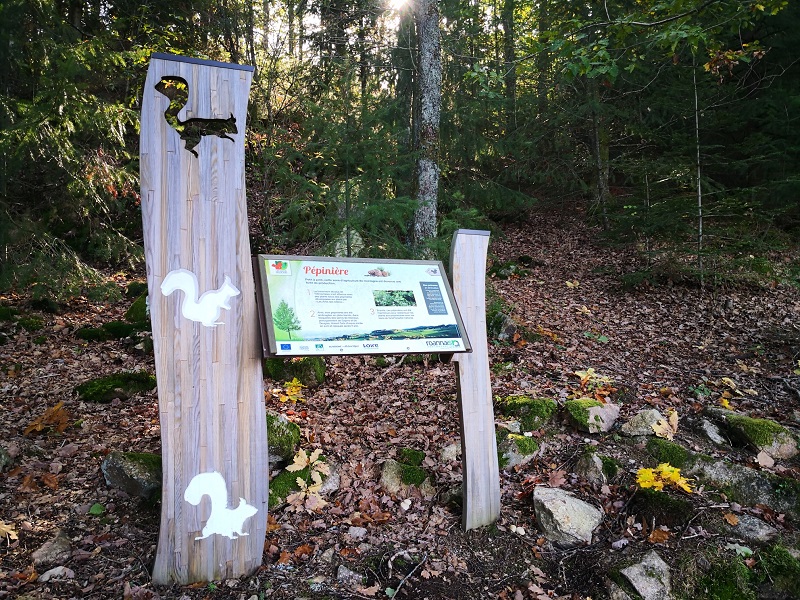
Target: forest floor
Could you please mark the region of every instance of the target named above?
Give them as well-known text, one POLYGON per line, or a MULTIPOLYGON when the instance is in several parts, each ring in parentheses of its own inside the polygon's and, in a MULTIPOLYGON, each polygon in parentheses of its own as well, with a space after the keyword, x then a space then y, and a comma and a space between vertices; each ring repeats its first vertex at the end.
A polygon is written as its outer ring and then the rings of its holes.
MULTIPOLYGON (((637 489, 636 470, 649 465, 642 441, 623 437, 617 429, 601 434, 580 432, 562 416, 532 434, 540 446, 532 461, 501 473, 501 516, 494 526, 463 533, 459 508, 446 499, 462 479, 460 458, 441 460, 441 451, 460 442, 454 365, 398 361, 380 367, 374 357, 329 357, 325 384, 305 390, 305 401, 294 404, 268 396, 267 409, 285 414, 301 427, 303 448, 319 448, 337 468, 342 484, 318 513, 297 512, 287 504, 272 511, 262 567, 249 578, 168 588, 153 585, 150 576, 156 550, 160 509, 106 486, 99 464, 110 451, 161 452, 156 390, 98 405, 79 400, 74 389, 86 380, 123 370, 153 370, 153 358, 118 341, 86 342, 74 336, 77 329, 121 319, 131 300, 112 305, 80 299, 56 315, 31 310, 26 296, 0 296, 0 305, 17 308, 17 316, 0 324, 7 339, 0 347, 0 444, 13 459, 0 476, 0 598, 258 598, 601 598, 610 567, 654 549, 672 567, 675 592, 692 598, 686 559, 719 552, 728 536, 721 523, 732 512, 757 514, 778 528, 784 540, 796 540, 796 523, 764 506, 744 507, 731 503, 720 490, 698 488, 691 495, 675 491, 693 504, 691 524, 665 526, 636 514, 630 501, 637 489), (530 491, 537 483, 567 489, 605 512, 592 544, 564 550, 551 546, 542 536, 534 515, 530 491), (412 487, 402 497, 386 493, 380 485, 381 464, 406 446, 427 452, 424 466, 434 477, 437 494, 427 497, 412 487), (31 555, 60 530, 71 540, 64 577, 42 582, 31 555), (593 486, 573 472, 576 455, 588 445, 617 460, 621 471, 603 487, 593 486), (23 432, 59 401, 68 414, 67 429, 23 432), (340 564, 364 577, 356 586, 336 579, 340 564), (44 328, 30 332, 20 325, 21 314, 41 317, 44 328)), ((690 425, 703 408, 727 400, 736 411, 774 420, 796 432, 800 426, 800 376, 794 374, 800 357, 800 291, 785 284, 746 286, 708 282, 705 290, 675 281, 624 290, 619 277, 641 265, 633 251, 602 245, 577 211, 545 209, 493 236, 490 251, 495 266, 508 261, 526 265, 507 279, 490 277, 490 286, 510 308, 514 320, 533 334, 490 343, 493 394, 497 397, 520 394, 563 401, 581 393, 578 372, 592 368, 611 382, 611 400, 621 405, 620 425, 644 408, 675 409, 679 417, 677 440, 687 448, 799 480, 800 466, 796 458, 763 467, 746 448, 714 448, 690 425)), ((281 387, 285 382, 266 380, 266 389, 281 387)))

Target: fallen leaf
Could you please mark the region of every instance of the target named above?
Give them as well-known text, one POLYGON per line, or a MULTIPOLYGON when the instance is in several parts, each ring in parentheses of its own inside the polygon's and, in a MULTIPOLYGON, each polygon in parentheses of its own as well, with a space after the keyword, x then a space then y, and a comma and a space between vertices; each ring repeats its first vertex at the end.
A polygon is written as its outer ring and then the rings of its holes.
POLYGON ((739 521, 738 517, 735 514, 731 513, 726 513, 722 516, 726 522, 732 526, 734 526, 738 525, 739 521))
POLYGON ((376 583, 376 584, 370 587, 358 588, 358 592, 364 595, 372 597, 380 590, 380 585, 376 583))
POLYGON ((63 433, 69 425, 70 418, 68 413, 63 407, 63 402, 60 402, 54 406, 48 409, 41 415, 27 426, 22 435, 28 435, 35 431, 40 432, 48 428, 53 429, 59 433, 63 433))
POLYGON ((656 436, 670 440, 673 440, 678 428, 678 413, 674 410, 670 410, 668 414, 668 420, 660 419, 651 426, 656 436))
POLYGON ((0 520, 0 535, 13 540, 17 540, 18 538, 17 534, 14 528, 13 524, 6 524, 4 521, 0 520))
POLYGON ((659 543, 665 543, 672 535, 670 531, 659 528, 653 530, 650 534, 648 538, 649 542, 654 544, 659 543))
POLYGON ((59 485, 59 481, 57 475, 49 473, 44 473, 41 477, 42 482, 49 488, 53 490, 57 489, 59 485))
POLYGON ((308 544, 304 544, 296 548, 294 552, 294 557, 300 560, 307 560, 314 553, 315 547, 308 544))
POLYGON ((548 484, 550 487, 557 488, 562 486, 566 481, 566 472, 562 470, 558 470, 554 471, 551 471, 548 478, 548 484))
POLYGON ((286 551, 282 551, 277 561, 275 561, 279 564, 290 564, 292 555, 288 552, 286 551))

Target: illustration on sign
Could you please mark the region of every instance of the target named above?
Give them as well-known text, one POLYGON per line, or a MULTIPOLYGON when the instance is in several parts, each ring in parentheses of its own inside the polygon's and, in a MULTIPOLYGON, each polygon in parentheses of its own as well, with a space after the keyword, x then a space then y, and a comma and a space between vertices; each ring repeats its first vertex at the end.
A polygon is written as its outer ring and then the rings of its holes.
POLYGON ((178 269, 169 272, 164 278, 160 286, 163 294, 167 297, 177 290, 183 291, 184 295, 181 307, 182 315, 188 319, 202 324, 207 327, 213 327, 224 323, 218 321, 222 309, 230 309, 229 299, 233 297, 239 295, 240 291, 231 283, 230 278, 226 276, 223 284, 219 289, 207 291, 198 297, 199 291, 199 285, 197 277, 193 272, 183 269, 178 269))
POLYGON ((270 339, 272 353, 287 355, 434 352, 469 352, 469 344, 440 263, 433 261, 414 261, 358 259, 340 259, 321 257, 278 257, 260 255, 258 264, 262 282, 264 320, 270 339))
POLYGON ((258 512, 254 506, 248 504, 244 498, 240 498, 239 504, 235 509, 228 508, 228 496, 227 485, 222 475, 216 471, 198 474, 192 478, 184 493, 184 499, 192 505, 199 505, 203 496, 208 495, 211 501, 211 513, 202 531, 202 535, 194 538, 197 540, 203 539, 215 534, 221 535, 232 539, 249 534, 242 531, 246 520, 258 512))

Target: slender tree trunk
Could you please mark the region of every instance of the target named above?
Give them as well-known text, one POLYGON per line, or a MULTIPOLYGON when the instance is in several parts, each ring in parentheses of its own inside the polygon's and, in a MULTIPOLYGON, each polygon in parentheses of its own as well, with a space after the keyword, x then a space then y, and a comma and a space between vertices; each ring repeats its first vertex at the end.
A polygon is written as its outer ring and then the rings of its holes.
POLYGON ((701 178, 701 161, 700 130, 699 123, 700 119, 699 100, 697 87, 696 70, 693 57, 693 84, 694 98, 695 120, 696 168, 697 215, 698 220, 697 239, 697 248, 698 256, 697 261, 700 279, 701 289, 704 285, 703 266, 703 250, 704 246, 703 217, 703 202, 701 178))
POLYGON ((515 0, 503 0, 501 19, 504 32, 503 42, 504 76, 506 103, 506 131, 512 131, 516 125, 516 88, 517 84, 514 21, 515 0))
POLYGON ((418 54, 417 87, 419 100, 418 157, 416 179, 416 196, 419 204, 415 214, 412 237, 414 246, 418 247, 426 241, 437 236, 437 201, 440 170, 438 162, 442 72, 438 5, 437 0, 419 0, 415 12, 418 36, 418 54))
POLYGON ((592 116, 592 132, 593 152, 595 163, 595 196, 594 201, 601 214, 602 224, 604 230, 608 229, 608 222, 607 207, 610 194, 609 185, 610 166, 609 161, 609 134, 600 113, 601 105, 598 82, 596 78, 591 78, 587 80, 587 85, 592 116))

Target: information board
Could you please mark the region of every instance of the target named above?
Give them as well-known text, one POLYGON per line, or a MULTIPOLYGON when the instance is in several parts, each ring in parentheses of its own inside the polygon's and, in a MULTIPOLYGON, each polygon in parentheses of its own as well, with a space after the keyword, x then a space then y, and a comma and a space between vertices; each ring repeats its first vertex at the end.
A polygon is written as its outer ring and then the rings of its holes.
POLYGON ((256 260, 256 271, 260 279, 260 314, 265 355, 292 356, 351 354, 454 353, 472 351, 441 262, 379 259, 259 255, 256 260))

